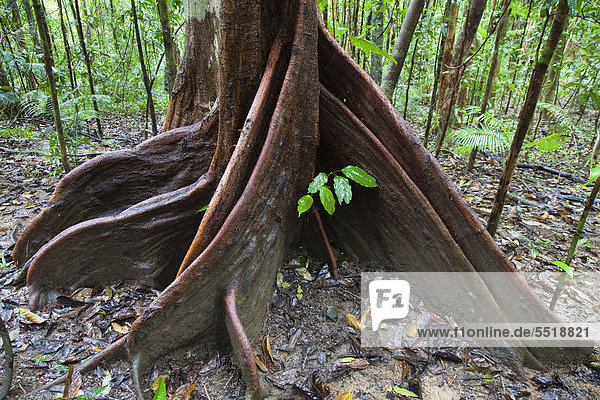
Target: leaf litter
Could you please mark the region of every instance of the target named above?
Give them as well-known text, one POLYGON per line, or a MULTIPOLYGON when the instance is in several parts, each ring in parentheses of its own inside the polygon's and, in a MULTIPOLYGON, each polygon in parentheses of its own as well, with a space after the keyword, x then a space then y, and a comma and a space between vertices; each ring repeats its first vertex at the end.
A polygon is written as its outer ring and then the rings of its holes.
MULTIPOLYGON (((342 281, 330 280, 325 263, 301 253, 280 269, 261 337, 253 344, 264 386, 279 398, 320 399, 518 399, 600 399, 600 353, 586 364, 558 368, 545 373, 527 370, 517 373, 500 361, 500 355, 495 349, 443 348, 365 349, 360 346, 360 331, 368 315, 360 313, 359 273, 367 269, 350 258, 338 253, 342 281)), ((0 315, 7 324, 15 353, 15 369, 10 398, 28 398, 26 394, 47 381, 69 373, 72 367, 90 357, 127 332, 134 319, 158 294, 156 290, 117 283, 97 288, 81 288, 39 312, 33 313, 27 307, 27 289, 13 285, 18 273, 11 259, 12 247, 24 225, 45 206, 59 178, 54 172, 56 163, 44 156, 43 139, 50 127, 42 125, 42 138, 0 137, 0 147, 11 151, 2 151, 2 172, 0 180, 0 315)), ((507 201, 498 243, 519 269, 530 271, 559 270, 551 262, 563 259, 586 197, 586 190, 568 180, 527 170, 518 170, 511 191, 514 196, 507 201)), ((163 382, 167 399, 241 399, 244 395, 244 385, 235 361, 230 359, 228 352, 205 345, 176 352, 158 361, 146 378, 148 396, 152 396, 151 382, 163 382)), ((99 367, 83 376, 74 374, 66 391, 62 386, 40 395, 35 399, 70 398, 83 394, 100 399, 128 399, 133 397, 130 365, 125 361, 117 361, 99 367)), ((474 173, 467 173, 463 161, 451 156, 443 156, 442 162, 482 220, 488 217, 502 165, 483 159, 474 173)), ((91 146, 79 149, 89 157, 107 150, 131 147, 143 139, 140 135, 130 134, 132 122, 121 116, 106 116, 106 121, 111 123, 104 142, 91 140, 91 146)), ((599 268, 599 209, 591 213, 573 267, 599 268)))

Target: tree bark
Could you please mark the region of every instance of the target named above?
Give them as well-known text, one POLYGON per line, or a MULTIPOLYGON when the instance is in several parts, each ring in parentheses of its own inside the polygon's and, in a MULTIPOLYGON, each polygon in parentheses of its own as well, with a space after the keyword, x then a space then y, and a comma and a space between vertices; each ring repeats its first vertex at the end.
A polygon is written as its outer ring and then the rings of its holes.
POLYGON ((170 93, 173 86, 177 72, 177 65, 176 48, 173 39, 171 26, 169 21, 168 10, 166 0, 157 0, 157 8, 161 26, 165 53, 167 83, 170 93))
MULTIPOLYGON (((378 0, 374 9, 375 16, 372 20, 373 29, 371 31, 371 40, 380 50, 383 46, 383 42, 384 26, 383 27, 384 5, 383 0, 378 0)), ((378 85, 382 83, 382 56, 374 53, 372 53, 370 57, 371 63, 370 75, 378 85)))
POLYGON ((511 180, 523 142, 531 124, 547 70, 568 19, 569 7, 566 0, 559 0, 550 32, 547 39, 543 50, 534 68, 529 84, 523 107, 519 116, 519 121, 513 139, 511 146, 500 180, 487 226, 488 232, 494 237, 499 224, 500 217, 511 180))
POLYGON ((218 0, 184 0, 184 9, 186 28, 184 51, 170 95, 169 107, 163 127, 163 131, 166 131, 195 123, 209 112, 217 98, 217 77, 218 71, 217 50, 215 45, 216 39, 218 0))
POLYGON ((136 36, 136 41, 138 50, 138 54, 145 88, 147 97, 147 102, 149 109, 151 121, 152 132, 152 136, 156 136, 158 132, 157 131, 157 127, 156 118, 153 99, 152 94, 152 88, 148 76, 145 64, 144 56, 142 46, 141 36, 139 30, 138 20, 137 15, 135 4, 135 0, 131 0, 131 4, 133 21, 134 28, 136 36))
POLYGON ((33 5, 44 55, 44 65, 50 88, 55 127, 59 144, 61 159, 61 163, 66 174, 72 170, 68 159, 66 145, 64 137, 63 128, 58 100, 56 85, 53 69, 54 63, 50 47, 50 40, 44 7, 39 0, 33 0, 33 5))
MULTIPOLYGON (((432 121, 434 112, 438 103, 438 90, 442 87, 441 82, 441 75, 443 64, 444 51, 446 48, 447 35, 450 30, 451 19, 450 21, 451 11, 451 7, 454 7, 454 11, 458 10, 457 5, 451 0, 447 0, 444 13, 445 27, 443 24, 440 30, 440 35, 439 44, 437 52, 436 66, 434 74, 434 81, 432 93, 430 100, 429 108, 423 142, 424 146, 427 147, 431 131, 432 121)), ((455 22, 451 23, 455 26, 455 22)), ((451 45, 447 48, 451 49, 451 45)))
POLYGON ((389 61, 386 73, 382 79, 381 88, 384 94, 392 101, 394 92, 408 51, 411 41, 424 7, 424 0, 411 0, 393 50, 392 56, 396 62, 389 61))
POLYGON ((22 6, 25 11, 26 18, 28 22, 29 31, 33 41, 35 48, 41 48, 41 47, 36 28, 36 23, 33 16, 31 8, 31 3, 27 0, 21 0, 22 6))

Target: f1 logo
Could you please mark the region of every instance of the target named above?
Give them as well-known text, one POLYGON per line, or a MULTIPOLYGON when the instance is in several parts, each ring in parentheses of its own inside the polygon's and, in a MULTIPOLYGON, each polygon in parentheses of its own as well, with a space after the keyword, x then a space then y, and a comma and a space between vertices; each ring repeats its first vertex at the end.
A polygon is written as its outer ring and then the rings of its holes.
POLYGON ((377 331, 381 322, 386 320, 399 319, 405 318, 408 314, 409 308, 410 285, 407 281, 401 280, 375 280, 369 283, 369 296, 371 309, 372 327, 373 331, 377 331))

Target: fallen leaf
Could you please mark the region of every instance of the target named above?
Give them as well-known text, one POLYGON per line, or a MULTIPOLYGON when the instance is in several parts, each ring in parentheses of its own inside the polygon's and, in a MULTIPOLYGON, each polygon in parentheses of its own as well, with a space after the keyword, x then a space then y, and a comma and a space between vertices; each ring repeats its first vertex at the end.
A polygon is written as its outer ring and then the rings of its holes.
POLYGON ((28 324, 41 324, 47 321, 46 319, 36 314, 30 310, 26 308, 18 307, 20 308, 16 308, 16 310, 25 320, 21 322, 28 324))
POLYGON ((256 354, 255 357, 255 361, 258 367, 264 372, 268 372, 270 368, 270 363, 268 358, 261 354, 256 354))
POLYGON ((337 396, 334 400, 352 400, 352 396, 350 392, 349 391, 345 391, 337 396))
POLYGON ((169 398, 169 400, 189 400, 191 396, 191 395, 195 389, 195 384, 193 383, 188 383, 181 385, 169 398))
POLYGON ((369 367, 369 361, 363 358, 358 358, 360 359, 355 359, 349 362, 348 364, 350 368, 355 369, 364 369, 368 367, 369 367))
POLYGON ((366 325, 362 323, 352 314, 346 314, 346 320, 348 324, 356 329, 360 330, 365 329, 366 325))
POLYGON ((298 284, 296 296, 298 300, 301 300, 303 297, 303 292, 304 294, 303 290, 299 284, 298 284))
POLYGON ((111 325, 114 330, 119 333, 123 334, 127 334, 129 331, 129 327, 121 325, 115 322, 112 322, 111 325))
POLYGON ((297 268, 296 271, 302 278, 308 281, 312 281, 313 279, 312 275, 311 274, 306 267, 300 267, 302 268, 297 268))
POLYGON ((273 356, 271 347, 269 337, 270 336, 266 335, 262 342, 262 348, 264 355, 269 357, 272 360, 270 361, 274 361, 274 357, 273 356))
POLYGON ((396 386, 393 386, 392 389, 394 392, 403 396, 417 398, 418 396, 413 392, 407 389, 396 386))
POLYGON ((411 325, 407 330, 406 335, 409 337, 414 337, 418 334, 416 325, 411 325))
POLYGON ((155 392, 158 390, 161 382, 164 384, 169 377, 169 375, 164 374, 166 375, 161 375, 157 377, 154 381, 151 386, 152 391, 155 392))

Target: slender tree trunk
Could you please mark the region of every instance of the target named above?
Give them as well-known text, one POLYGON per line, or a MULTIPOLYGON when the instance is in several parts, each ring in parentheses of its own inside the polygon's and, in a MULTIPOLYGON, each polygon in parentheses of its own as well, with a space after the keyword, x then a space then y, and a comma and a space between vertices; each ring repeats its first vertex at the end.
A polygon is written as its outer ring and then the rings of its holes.
POLYGON ((76 25, 77 31, 82 53, 85 61, 90 89, 90 93, 92 96, 92 103, 94 111, 96 115, 95 118, 97 129, 98 137, 103 137, 103 133, 99 115, 100 113, 96 98, 95 97, 94 81, 92 73, 92 68, 91 61, 89 55, 87 51, 81 19, 78 0, 73 0, 75 13, 76 25))
MULTIPOLYGON (((543 101, 546 103, 551 104, 555 102, 556 95, 559 85, 560 75, 566 44, 568 40, 568 36, 563 32, 562 38, 553 56, 550 64, 549 64, 544 93, 543 94, 543 101)), ((545 125, 550 122, 550 112, 546 110, 540 110, 540 123, 545 125)))
POLYGON ((55 127, 57 134, 60 150, 62 166, 65 172, 69 172, 71 168, 68 158, 61 117, 55 80, 53 69, 54 63, 51 51, 48 29, 45 13, 43 6, 39 0, 33 0, 33 5, 41 41, 42 48, 44 55, 44 64, 50 88, 53 112, 55 127))
MULTIPOLYGON (((383 41, 384 25, 383 27, 384 5, 383 0, 378 0, 373 11, 376 14, 372 20, 373 29, 371 31, 371 41, 379 48, 383 48, 383 41)), ((371 59, 371 65, 370 74, 374 81, 379 85, 382 83, 382 56, 371 52, 370 61, 371 59)))
MULTIPOLYGON (((482 115, 486 112, 488 103, 492 95, 495 81, 500 66, 499 53, 500 47, 507 31, 511 11, 510 6, 511 0, 504 0, 503 2, 502 13, 499 20, 496 35, 489 72, 486 83, 485 90, 480 109, 479 115, 482 115)), ((478 148, 474 147, 470 154, 467 168, 469 172, 473 169, 475 162, 478 148)))
POLYGON ((534 68, 530 81, 524 104, 519 117, 519 121, 513 139, 510 151, 503 170, 487 226, 488 231, 493 237, 498 227, 501 214, 510 183, 517 161, 521 148, 534 116, 536 107, 540 94, 545 75, 568 19, 569 7, 566 0, 559 0, 555 14, 553 23, 544 48, 534 68))
POLYGON ((392 101, 393 95, 410 45, 414 32, 416 28, 424 7, 424 0, 411 0, 408 9, 393 50, 392 56, 396 62, 389 61, 386 73, 382 79, 381 88, 386 97, 392 101))
MULTIPOLYGON (((456 30, 458 13, 459 10, 458 3, 453 1, 450 6, 449 14, 447 22, 445 41, 443 43, 443 49, 441 57, 441 69, 439 81, 439 87, 437 101, 439 120, 441 120, 442 114, 442 108, 446 101, 447 101, 446 96, 450 71, 449 67, 451 66, 453 50, 455 43, 456 30)), ((465 8, 465 14, 468 9, 469 8, 465 8)), ((440 122, 438 121, 438 126, 440 122)))
POLYGON ((175 45, 172 35, 172 31, 169 20, 168 11, 166 0, 157 0, 157 8, 161 26, 165 52, 166 74, 168 87, 170 92, 173 86, 177 72, 177 61, 175 45))
POLYGON ((29 31, 32 38, 33 43, 36 48, 41 48, 36 28, 36 23, 33 16, 29 0, 21 0, 22 6, 25 11, 26 18, 28 22, 29 31))
POLYGON ((148 76, 145 64, 144 55, 142 47, 142 43, 139 28, 135 3, 135 0, 131 0, 132 13, 134 28, 135 32, 139 58, 143 77, 144 85, 146 90, 147 100, 151 120, 152 136, 156 136, 158 132, 157 131, 157 127, 156 118, 152 94, 152 90, 148 76))
POLYGON ((476 35, 487 1, 488 0, 471 0, 469 9, 460 38, 456 45, 452 60, 453 69, 450 70, 449 77, 447 84, 448 97, 441 106, 442 110, 440 122, 440 132, 437 143, 435 154, 438 156, 444 141, 446 133, 451 123, 458 91, 465 67, 463 61, 476 35))
POLYGON ((70 84, 72 89, 75 89, 77 85, 76 77, 73 71, 72 64, 72 59, 71 52, 66 29, 64 18, 62 10, 62 0, 58 0, 58 8, 60 19, 61 30, 64 44, 67 62, 67 65, 69 73, 70 84))
MULTIPOLYGON (((427 147, 430 135, 432 121, 434 112, 436 109, 438 98, 438 89, 441 87, 440 82, 445 44, 447 39, 447 35, 450 30, 450 14, 453 6, 454 10, 458 10, 457 5, 451 0, 447 0, 444 13, 445 26, 442 25, 440 32, 440 36, 437 53, 436 64, 434 75, 435 76, 434 81, 432 94, 430 100, 429 108, 426 125, 425 133, 423 141, 424 146, 427 147)), ((451 23, 455 26, 455 22, 451 23)))
POLYGON ((407 117, 407 111, 409 99, 409 94, 415 63, 420 36, 415 40, 409 71, 407 81, 407 85, 405 93, 405 98, 403 114, 403 118, 406 119, 407 117))

